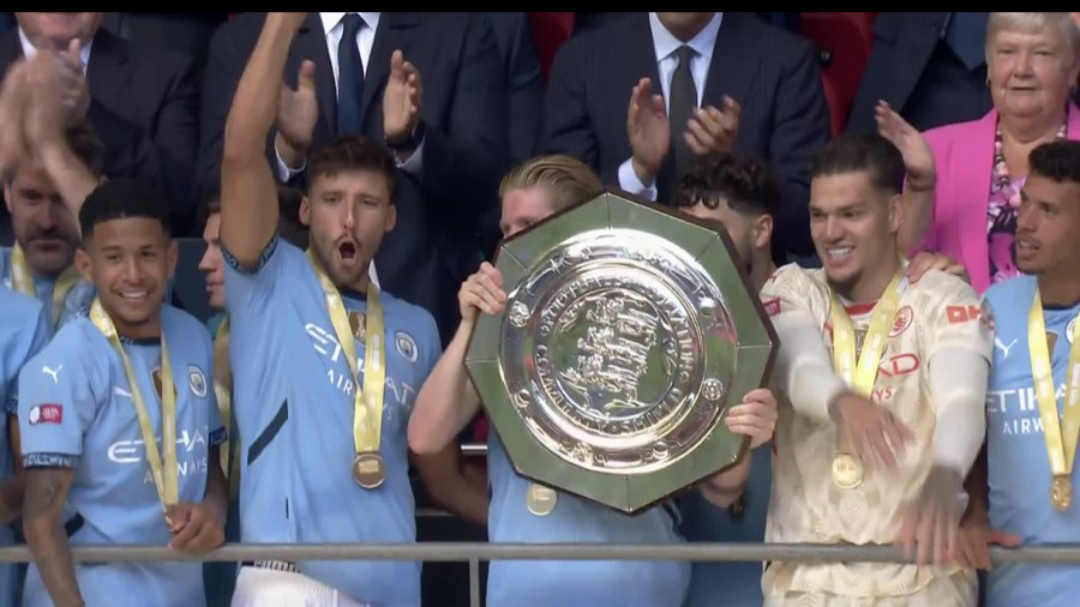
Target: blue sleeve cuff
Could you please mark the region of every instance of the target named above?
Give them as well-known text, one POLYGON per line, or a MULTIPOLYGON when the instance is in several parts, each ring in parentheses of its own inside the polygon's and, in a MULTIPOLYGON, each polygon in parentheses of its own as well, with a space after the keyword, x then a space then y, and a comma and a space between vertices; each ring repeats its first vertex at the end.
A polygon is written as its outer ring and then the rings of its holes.
POLYGON ((13 396, 9 396, 3 404, 3 411, 8 415, 18 416, 18 400, 16 396, 12 395, 13 396))
POLYGON ((23 460, 23 468, 65 468, 72 469, 76 468, 80 458, 74 455, 55 453, 33 453, 24 455, 23 460))
POLYGON ((222 245, 221 249, 224 260, 228 266, 240 274, 249 275, 257 273, 265 266, 276 250, 280 238, 275 234, 267 244, 262 252, 258 263, 255 268, 251 269, 244 266, 222 245))
POLYGON ((209 438, 209 446, 217 446, 225 443, 228 439, 228 431, 223 427, 211 432, 209 438))

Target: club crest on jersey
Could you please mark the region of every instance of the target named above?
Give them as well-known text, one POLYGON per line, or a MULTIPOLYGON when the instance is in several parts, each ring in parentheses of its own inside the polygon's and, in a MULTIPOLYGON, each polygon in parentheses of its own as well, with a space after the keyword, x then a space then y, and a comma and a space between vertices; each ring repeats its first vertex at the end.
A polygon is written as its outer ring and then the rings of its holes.
POLYGON ((197 365, 189 365, 188 370, 189 383, 192 391, 197 398, 205 398, 207 393, 207 380, 203 371, 197 365))
POLYGON ((416 362, 418 357, 418 350, 417 345, 413 337, 409 334, 403 331, 398 331, 395 335, 395 341, 398 352, 406 359, 410 362, 416 362))
POLYGON ((910 306, 904 306, 898 310, 893 324, 888 337, 896 337, 903 333, 911 324, 913 320, 913 312, 910 306))

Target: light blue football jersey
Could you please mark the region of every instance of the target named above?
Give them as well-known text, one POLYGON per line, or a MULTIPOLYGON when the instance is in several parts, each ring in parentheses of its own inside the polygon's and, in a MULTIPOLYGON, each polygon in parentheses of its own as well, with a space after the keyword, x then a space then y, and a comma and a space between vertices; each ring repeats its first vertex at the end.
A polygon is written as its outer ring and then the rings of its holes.
MULTIPOLYGON (((33 277, 35 297, 42 303, 50 336, 59 328, 71 320, 80 316, 86 316, 96 295, 96 290, 93 285, 81 279, 75 282, 65 297, 59 309, 59 323, 53 319, 53 296, 56 280, 43 277, 33 277)), ((5 287, 15 289, 12 274, 12 249, 7 247, 0 247, 0 281, 5 287)))
MULTIPOLYGON (((87 317, 79 317, 63 327, 44 350, 26 366, 20 376, 19 419, 25 467, 56 466, 74 468, 74 478, 65 507, 65 526, 71 546, 126 544, 168 545, 172 538, 151 476, 131 391, 120 356, 87 317)), ((168 346, 176 391, 176 433, 180 502, 200 503, 205 497, 210 448, 226 439, 210 378, 213 351, 208 331, 197 319, 168 305, 162 309, 162 325, 168 346)), ((146 563, 88 564, 77 566, 78 582, 87 605, 116 605, 119 596, 132 604, 179 607, 205 604, 201 563, 146 563)), ((161 439, 161 403, 152 375, 162 362, 159 340, 144 341, 122 340, 159 443, 161 439)), ((27 576, 24 601, 25 607, 47 607, 52 605, 36 566, 31 565, 27 576)))
MULTIPOLYGON (((234 409, 242 447, 240 496, 242 536, 245 543, 403 543, 415 541, 415 505, 408 475, 407 423, 416 395, 442 351, 434 319, 427 311, 382 292, 380 296, 384 312, 386 372, 380 452, 386 464, 386 481, 376 489, 361 489, 352 479, 354 402, 353 391, 363 386, 364 342, 356 339, 358 377, 353 377, 332 325, 320 282, 303 251, 276 237, 269 244, 255 273, 243 270, 226 250, 226 298, 231 330, 230 349, 234 381, 234 409)), ((383 607, 418 607, 420 603, 420 563, 399 561, 352 562, 323 561, 298 563, 302 573, 362 601, 383 607)), ((366 314, 367 304, 363 294, 341 291, 345 308, 366 314)))
MULTIPOLYGON (((1033 378, 1028 338, 1028 315, 1037 287, 1037 278, 1023 275, 992 286, 984 295, 993 312, 996 328, 994 361, 987 398, 987 412, 990 522, 994 528, 1020 536, 1023 545, 1080 544, 1080 505, 1075 500, 1069 510, 1058 513, 1051 504, 1051 473, 1033 378)), ((988 575, 985 590, 987 607, 1072 607, 1077 604, 1075 592, 1080 585, 1080 565, 1010 563, 997 565, 988 575)), ((1065 376, 1072 343, 1078 336, 1076 327, 1080 304, 1065 308, 1043 307, 1046 331, 1055 334, 1051 363, 1058 401, 1059 415, 1064 402, 1065 376)), ((1074 486, 1080 485, 1080 475, 1074 468, 1072 476, 1074 486)))
MULTIPOLYGON (((45 346, 51 333, 43 307, 37 300, 4 287, 0 286, 0 402, 7 414, 0 416, 0 478, 10 478, 14 472, 12 447, 9 443, 8 415, 17 415, 18 391, 18 376, 24 365, 45 346)), ((0 565, 0 605, 16 605, 17 576, 17 566, 13 565, 0 565)), ((14 540, 14 529, 10 526, 0 526, 0 546, 11 545, 14 540)), ((13 417, 10 423, 18 423, 13 417)))
MULTIPOLYGON (((592 560, 550 561, 531 560, 523 561, 497 560, 490 563, 487 599, 488 607, 677 607, 683 603, 690 580, 691 563, 683 561, 596 561, 592 560)), ((488 468, 492 493, 489 514, 489 541, 501 543, 574 543, 673 544, 685 541, 678 533, 679 512, 672 501, 630 517, 588 500, 562 492, 558 493, 554 511, 541 517, 529 512, 526 500, 530 482, 516 473, 493 429, 489 435, 488 468)))

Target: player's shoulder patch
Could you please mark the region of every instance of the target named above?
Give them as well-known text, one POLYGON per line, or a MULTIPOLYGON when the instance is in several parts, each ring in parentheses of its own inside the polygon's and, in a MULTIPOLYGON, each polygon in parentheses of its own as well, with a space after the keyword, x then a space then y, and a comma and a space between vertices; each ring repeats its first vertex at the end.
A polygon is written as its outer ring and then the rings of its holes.
POLYGON ((770 317, 798 308, 815 310, 824 306, 827 310, 828 292, 821 270, 807 270, 793 263, 777 269, 763 287, 760 295, 763 307, 770 317))

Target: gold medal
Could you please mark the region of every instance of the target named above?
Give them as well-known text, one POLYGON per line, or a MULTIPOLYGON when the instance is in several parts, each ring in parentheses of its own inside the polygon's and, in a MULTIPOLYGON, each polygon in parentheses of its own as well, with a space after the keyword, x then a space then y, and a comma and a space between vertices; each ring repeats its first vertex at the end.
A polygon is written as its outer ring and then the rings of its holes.
POLYGON ((372 453, 371 452, 358 454, 354 461, 353 470, 353 477, 356 484, 365 489, 375 489, 382 485, 385 479, 386 473, 385 463, 382 457, 377 453, 372 453))
MULTIPOLYGON (((901 270, 896 273, 873 309, 869 327, 860 343, 853 322, 840 301, 833 295, 830 312, 833 330, 833 357, 834 369, 853 391, 869 399, 875 385, 881 360, 891 329, 895 323, 900 300, 907 284, 902 277, 905 264, 901 261, 901 270)), ((859 487, 864 480, 865 470, 863 464, 849 449, 844 439, 842 429, 837 428, 836 450, 831 471, 834 484, 841 489, 848 490, 859 487)))
POLYGON ((366 340, 366 314, 358 311, 349 311, 348 316, 350 327, 352 330, 354 336, 357 340, 364 341, 366 340))
POLYGON ((847 490, 857 488, 861 483, 863 479, 864 469, 862 463, 850 453, 838 453, 835 457, 832 464, 832 477, 834 482, 839 488, 847 490))
POLYGON ((323 288, 329 316, 343 351, 352 378, 357 379, 359 374, 355 340, 362 338, 365 345, 363 390, 353 390, 354 407, 353 426, 354 444, 356 455, 353 466, 353 478, 359 486, 368 489, 378 488, 384 481, 386 473, 385 462, 379 454, 383 413, 383 400, 386 377, 384 316, 377 287, 370 280, 366 290, 368 305, 367 314, 347 313, 339 291, 322 269, 310 248, 306 255, 323 288))
POLYGON ((554 510, 557 503, 557 493, 552 489, 534 482, 529 484, 526 499, 527 508, 533 514, 537 516, 545 516, 549 514, 554 510))
POLYGON ((1054 508, 1059 511, 1064 511, 1070 509, 1073 493, 1072 483, 1070 478, 1065 476, 1055 476, 1052 483, 1051 500, 1054 508))

